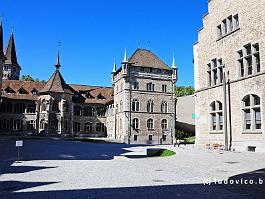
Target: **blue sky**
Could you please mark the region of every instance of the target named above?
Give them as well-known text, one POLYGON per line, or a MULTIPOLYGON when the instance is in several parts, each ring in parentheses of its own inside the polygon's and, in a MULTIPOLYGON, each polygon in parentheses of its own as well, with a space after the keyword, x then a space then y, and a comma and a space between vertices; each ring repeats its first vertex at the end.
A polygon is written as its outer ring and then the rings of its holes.
POLYGON ((56 59, 57 48, 59 39, 62 43, 61 50, 61 71, 67 83, 74 83, 105 86, 111 86, 111 78, 110 74, 113 67, 113 61, 115 56, 119 65, 122 59, 125 45, 129 56, 136 50, 139 39, 141 48, 148 48, 162 59, 166 64, 171 65, 172 59, 172 52, 174 52, 177 64, 179 68, 179 78, 178 85, 193 85, 194 81, 193 74, 193 45, 197 38, 197 31, 202 25, 202 17, 207 11, 207 0, 134 0, 66 0, 47 0, 43 1, 29 0, 1 0, 0 11, 4 13, 3 23, 4 27, 4 41, 7 42, 13 26, 19 64, 22 68, 21 75, 29 74, 35 78, 47 80, 54 70, 54 66, 56 59))

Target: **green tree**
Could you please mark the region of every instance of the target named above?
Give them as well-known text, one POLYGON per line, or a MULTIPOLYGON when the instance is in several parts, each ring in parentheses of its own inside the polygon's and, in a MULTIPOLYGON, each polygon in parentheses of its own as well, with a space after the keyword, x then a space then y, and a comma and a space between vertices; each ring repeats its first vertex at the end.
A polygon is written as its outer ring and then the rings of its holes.
POLYGON ((33 81, 34 83, 34 79, 29 75, 22 75, 21 80, 26 81, 33 81))
POLYGON ((183 96, 192 95, 194 92, 194 88, 191 86, 178 86, 180 87, 176 87, 176 96, 179 97, 183 96))

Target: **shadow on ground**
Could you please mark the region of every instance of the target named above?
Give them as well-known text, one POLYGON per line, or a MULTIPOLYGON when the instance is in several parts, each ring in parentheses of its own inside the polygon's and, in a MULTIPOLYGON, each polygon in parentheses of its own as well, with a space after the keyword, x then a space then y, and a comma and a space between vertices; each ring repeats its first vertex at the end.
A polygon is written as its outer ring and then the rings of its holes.
POLYGON ((0 185, 3 189, 0 194, 0 198, 5 199, 36 198, 40 199, 45 198, 49 198, 64 199, 68 198, 73 199, 123 199, 123 198, 130 199, 156 199, 197 198, 201 198, 205 199, 212 198, 231 198, 236 199, 253 198, 262 199, 265 195, 265 184, 255 184, 257 182, 261 182, 261 180, 265 180, 265 169, 259 170, 230 177, 229 179, 234 181, 243 179, 248 181, 253 180, 254 184, 252 185, 248 184, 216 184, 212 183, 211 185, 196 184, 174 185, 156 186, 136 187, 114 188, 85 189, 81 190, 61 190, 51 191, 29 192, 14 192, 22 189, 52 184, 57 182, 23 182, 13 181, 1 182, 0 185))

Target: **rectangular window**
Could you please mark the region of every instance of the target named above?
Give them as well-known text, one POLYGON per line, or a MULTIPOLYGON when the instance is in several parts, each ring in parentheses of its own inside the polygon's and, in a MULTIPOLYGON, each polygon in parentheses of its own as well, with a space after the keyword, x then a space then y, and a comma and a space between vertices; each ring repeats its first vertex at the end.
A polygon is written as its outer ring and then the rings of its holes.
POLYGON ((136 135, 133 136, 135 142, 136 141, 138 140, 138 136, 136 135))
POLYGON ((252 75, 253 71, 252 62, 252 57, 251 56, 246 58, 248 73, 248 75, 252 75))
POLYGON ((220 25, 218 26, 217 27, 217 38, 223 37, 222 36, 222 32, 221 25, 220 25))
POLYGON ((255 111, 255 121, 256 129, 261 129, 261 114, 260 109, 253 110, 255 111))
POLYGON ((166 93, 167 91, 167 85, 162 85, 162 92, 166 93))
POLYGON ((152 141, 153 135, 148 135, 149 142, 150 141, 152 141))
POLYGON ((222 113, 219 113, 219 130, 223 130, 223 117, 222 113))
POLYGON ((162 140, 165 141, 166 141, 166 135, 163 135, 162 140))
POLYGON ((238 29, 239 27, 239 20, 238 15, 234 15, 236 16, 233 16, 234 22, 234 30, 238 29))
POLYGON ((250 109, 246 110, 245 111, 245 127, 247 130, 251 129, 251 116, 250 109))
POLYGON ((150 83, 147 83, 146 85, 147 91, 154 91, 154 84, 150 83))
POLYGON ((227 33, 227 25, 226 18, 225 21, 224 19, 222 23, 223 27, 223 34, 221 35, 226 35, 227 33))
POLYGON ((216 114, 212 114, 212 130, 216 130, 216 114))
POLYGON ((228 23, 228 32, 232 32, 233 30, 233 24, 232 15, 227 18, 228 20, 227 19, 228 23))

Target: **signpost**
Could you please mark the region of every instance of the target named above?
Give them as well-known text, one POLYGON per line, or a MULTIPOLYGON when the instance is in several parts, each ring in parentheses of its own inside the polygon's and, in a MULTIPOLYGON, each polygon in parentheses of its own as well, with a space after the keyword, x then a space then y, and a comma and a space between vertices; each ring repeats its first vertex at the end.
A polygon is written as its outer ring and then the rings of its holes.
POLYGON ((21 139, 20 141, 16 141, 17 153, 17 163, 21 163, 19 162, 20 156, 19 158, 20 154, 19 151, 20 153, 19 148, 23 146, 23 142, 21 139))

